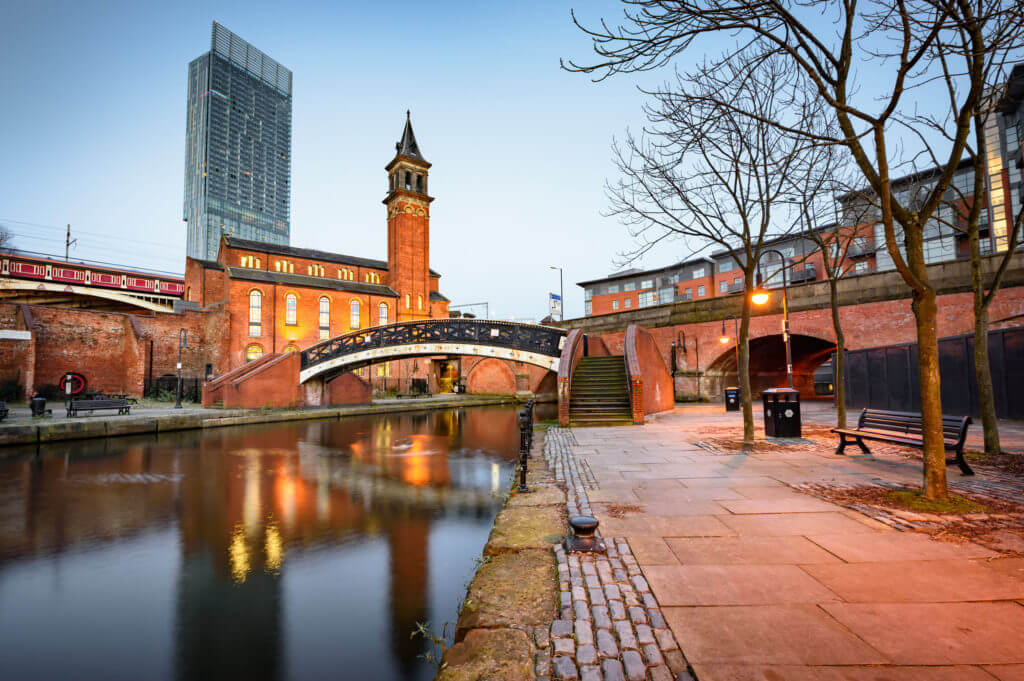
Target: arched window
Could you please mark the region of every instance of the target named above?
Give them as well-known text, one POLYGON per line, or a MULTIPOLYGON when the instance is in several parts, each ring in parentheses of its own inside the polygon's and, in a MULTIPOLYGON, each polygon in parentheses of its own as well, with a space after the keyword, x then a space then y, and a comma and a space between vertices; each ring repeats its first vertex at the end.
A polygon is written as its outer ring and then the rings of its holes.
POLYGON ((350 304, 350 328, 355 330, 360 328, 360 302, 354 298, 350 304))
POLYGON ((252 290, 249 295, 249 337, 257 337, 261 336, 262 298, 261 292, 257 290, 252 290))
POLYGON ((381 302, 378 308, 378 325, 384 325, 388 324, 388 312, 389 312, 387 303, 381 302))
POLYGON ((324 296, 319 299, 319 340, 327 340, 330 336, 330 301, 328 297, 324 296))
POLYGON ((422 175, 417 174, 416 179, 416 192, 423 192, 423 179, 422 175))
POLYGON ((299 350, 297 346, 293 344, 289 344, 289 345, 285 347, 283 352, 286 353, 295 353, 299 352, 299 350))
POLYGON ((405 187, 408 191, 412 189, 411 182, 411 173, 407 171, 405 174, 405 187))
POLYGON ((297 295, 290 293, 285 296, 286 310, 286 314, 285 325, 297 325, 297 295))
POLYGON ((257 344, 250 344, 246 349, 245 355, 247 363, 260 358, 263 354, 263 350, 261 346, 257 344))
POLYGON ((410 294, 405 294, 405 306, 407 310, 412 308, 411 307, 410 298, 410 294))
POLYGON ((423 297, 422 295, 418 295, 418 310, 423 310, 423 297))

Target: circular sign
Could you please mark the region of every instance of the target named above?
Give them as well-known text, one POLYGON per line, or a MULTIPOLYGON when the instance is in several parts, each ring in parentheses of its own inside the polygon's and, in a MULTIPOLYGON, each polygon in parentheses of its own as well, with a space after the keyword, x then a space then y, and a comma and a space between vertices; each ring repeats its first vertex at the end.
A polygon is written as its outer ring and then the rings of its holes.
POLYGON ((784 413, 784 415, 788 418, 792 418, 794 414, 794 412, 790 409, 786 409, 784 413))
POLYGON ((86 378, 82 374, 75 372, 68 372, 62 376, 59 383, 60 391, 66 394, 78 395, 85 390, 87 383, 86 378), (70 381, 70 392, 67 386, 70 381))

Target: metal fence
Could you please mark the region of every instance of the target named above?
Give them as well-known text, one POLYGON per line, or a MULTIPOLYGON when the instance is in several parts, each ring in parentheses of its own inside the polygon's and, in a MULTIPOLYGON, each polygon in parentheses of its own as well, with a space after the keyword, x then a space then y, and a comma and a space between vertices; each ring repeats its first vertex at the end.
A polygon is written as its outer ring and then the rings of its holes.
MULTIPOLYGON (((845 368, 847 406, 853 408, 872 408, 902 411, 920 411, 920 400, 917 343, 848 351, 845 368)), ((990 331, 988 345, 997 417, 1024 420, 1024 391, 1019 390, 1024 383, 1024 326, 990 331)), ((957 415, 979 415, 979 409, 973 359, 974 346, 973 335, 968 334, 940 339, 938 345, 943 413, 957 415)))

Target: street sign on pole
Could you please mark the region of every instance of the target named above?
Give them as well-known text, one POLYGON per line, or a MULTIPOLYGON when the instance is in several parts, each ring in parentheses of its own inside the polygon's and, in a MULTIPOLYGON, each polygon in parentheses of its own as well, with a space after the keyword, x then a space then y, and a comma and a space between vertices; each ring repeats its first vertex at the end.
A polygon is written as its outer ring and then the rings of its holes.
POLYGON ((551 315, 558 315, 561 319, 562 313, 562 299, 559 294, 551 293, 549 295, 549 311, 551 315))

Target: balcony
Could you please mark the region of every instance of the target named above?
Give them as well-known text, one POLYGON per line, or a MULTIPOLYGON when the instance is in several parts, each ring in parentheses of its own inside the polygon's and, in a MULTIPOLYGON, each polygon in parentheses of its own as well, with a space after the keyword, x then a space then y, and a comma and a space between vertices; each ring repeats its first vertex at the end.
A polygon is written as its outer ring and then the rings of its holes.
POLYGON ((808 264, 799 270, 793 270, 790 275, 790 283, 795 284, 816 280, 816 271, 813 265, 808 264))
POLYGON ((728 285, 727 290, 726 290, 728 294, 740 293, 744 291, 745 285, 742 281, 739 283, 735 283, 728 285))
POLYGON ((853 242, 848 247, 846 255, 849 258, 857 258, 870 256, 875 254, 875 249, 873 245, 863 243, 853 242))

